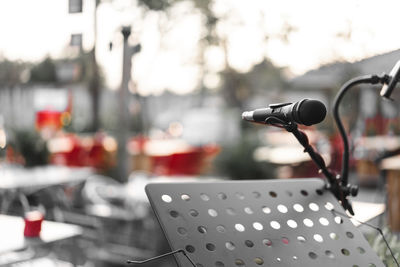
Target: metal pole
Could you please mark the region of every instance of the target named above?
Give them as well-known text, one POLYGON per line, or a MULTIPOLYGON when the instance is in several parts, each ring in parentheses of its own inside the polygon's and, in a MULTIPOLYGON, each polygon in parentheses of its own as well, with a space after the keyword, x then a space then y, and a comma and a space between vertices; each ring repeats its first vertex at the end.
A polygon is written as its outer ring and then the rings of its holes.
POLYGON ((119 91, 119 116, 118 141, 118 165, 117 163, 118 171, 118 178, 121 182, 125 182, 127 180, 129 173, 129 167, 128 155, 126 147, 128 141, 129 135, 129 118, 128 99, 129 97, 128 86, 131 76, 131 66, 132 68, 131 59, 130 47, 128 41, 131 31, 131 27, 123 27, 121 32, 122 32, 124 40, 123 43, 123 55, 122 76, 122 80, 121 85, 119 91))
POLYGON ((89 82, 89 88, 92 100, 92 117, 93 115, 92 121, 91 130, 96 131, 98 130, 100 125, 99 114, 99 108, 100 88, 100 84, 99 71, 97 63, 96 54, 97 32, 97 9, 101 0, 95 0, 94 15, 94 29, 93 27, 94 35, 94 40, 93 47, 90 54, 91 58, 92 70, 92 74, 91 78, 89 82))

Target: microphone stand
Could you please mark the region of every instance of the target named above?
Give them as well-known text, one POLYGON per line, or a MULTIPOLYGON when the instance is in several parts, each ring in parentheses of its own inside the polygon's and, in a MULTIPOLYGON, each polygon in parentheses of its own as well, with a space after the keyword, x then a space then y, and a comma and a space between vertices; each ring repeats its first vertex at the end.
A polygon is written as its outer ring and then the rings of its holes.
POLYGON ((298 125, 291 121, 286 122, 275 117, 270 117, 264 123, 283 128, 294 135, 299 142, 304 148, 304 152, 307 152, 316 165, 318 166, 320 171, 324 174, 328 181, 328 184, 326 184, 326 189, 330 190, 333 194, 338 200, 341 204, 345 210, 348 210, 350 214, 355 215, 351 204, 348 198, 349 195, 356 196, 358 192, 358 187, 354 185, 344 184, 342 182, 339 175, 334 174, 331 170, 328 169, 325 162, 323 158, 310 144, 307 135, 303 132, 298 129, 298 125))
POLYGON ((350 88, 359 84, 387 84, 391 77, 383 73, 382 75, 367 75, 354 78, 345 83, 341 88, 334 101, 333 114, 334 119, 342 139, 344 149, 342 161, 342 168, 341 175, 333 174, 327 167, 321 155, 315 151, 313 147, 309 143, 308 139, 304 132, 299 131, 296 123, 283 121, 275 117, 267 119, 264 123, 284 128, 289 132, 291 132, 305 149, 304 151, 308 153, 313 161, 316 163, 329 182, 326 186, 334 195, 345 209, 352 215, 355 215, 351 204, 348 198, 350 196, 356 196, 358 193, 358 186, 349 184, 348 182, 349 162, 349 144, 347 135, 339 115, 339 105, 345 94, 350 88))
POLYGON ((355 215, 351 204, 347 197, 351 196, 356 196, 358 193, 358 185, 351 185, 348 183, 349 161, 349 144, 347 135, 339 115, 339 105, 345 94, 351 87, 361 84, 387 84, 390 80, 390 76, 386 74, 381 75, 367 75, 354 78, 345 83, 341 88, 334 101, 333 114, 334 119, 342 139, 344 149, 343 154, 341 175, 333 174, 327 167, 321 155, 315 151, 313 147, 309 144, 308 139, 304 132, 299 131, 296 123, 283 121, 279 118, 273 117, 268 118, 264 123, 283 128, 292 133, 310 156, 312 160, 316 163, 329 182, 325 188, 330 190, 342 205, 344 209, 348 211, 351 215, 355 215))

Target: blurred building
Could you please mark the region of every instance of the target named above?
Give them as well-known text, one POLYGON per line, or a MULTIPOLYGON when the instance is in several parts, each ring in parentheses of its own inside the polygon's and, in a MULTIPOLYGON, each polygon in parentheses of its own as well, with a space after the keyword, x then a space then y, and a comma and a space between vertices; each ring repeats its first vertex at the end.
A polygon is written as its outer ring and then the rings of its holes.
POLYGON ((313 94, 323 94, 327 100, 327 104, 331 104, 338 90, 347 80, 360 75, 388 73, 400 58, 400 50, 396 50, 391 52, 375 56, 351 63, 349 62, 338 62, 326 65, 314 70, 309 71, 303 75, 296 77, 290 81, 290 87, 296 89, 297 93, 306 95, 313 94))

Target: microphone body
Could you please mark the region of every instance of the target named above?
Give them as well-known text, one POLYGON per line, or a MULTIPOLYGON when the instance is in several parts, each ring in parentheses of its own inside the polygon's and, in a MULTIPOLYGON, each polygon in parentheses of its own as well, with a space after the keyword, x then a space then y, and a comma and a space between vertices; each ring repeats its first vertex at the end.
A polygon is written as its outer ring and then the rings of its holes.
POLYGON ((278 119, 285 122, 294 122, 308 126, 319 123, 323 121, 326 115, 326 109, 325 105, 321 102, 317 100, 304 99, 294 103, 288 103, 270 104, 267 108, 257 109, 253 111, 245 111, 242 115, 242 119, 248 121, 269 124, 268 120, 278 119))

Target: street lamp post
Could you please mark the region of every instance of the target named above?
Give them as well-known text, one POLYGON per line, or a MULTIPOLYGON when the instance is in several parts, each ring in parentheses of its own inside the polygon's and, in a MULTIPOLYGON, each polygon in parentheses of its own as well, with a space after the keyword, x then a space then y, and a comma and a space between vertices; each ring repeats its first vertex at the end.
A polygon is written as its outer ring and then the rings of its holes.
POLYGON ((122 28, 121 32, 123 36, 123 49, 122 72, 122 78, 121 85, 119 91, 119 112, 118 117, 119 121, 118 136, 118 164, 117 164, 119 180, 123 182, 127 180, 129 172, 130 165, 126 146, 128 141, 130 128, 129 121, 129 110, 128 106, 129 102, 129 94, 128 87, 131 77, 132 61, 131 63, 132 55, 128 40, 131 33, 131 27, 127 26, 122 28))

